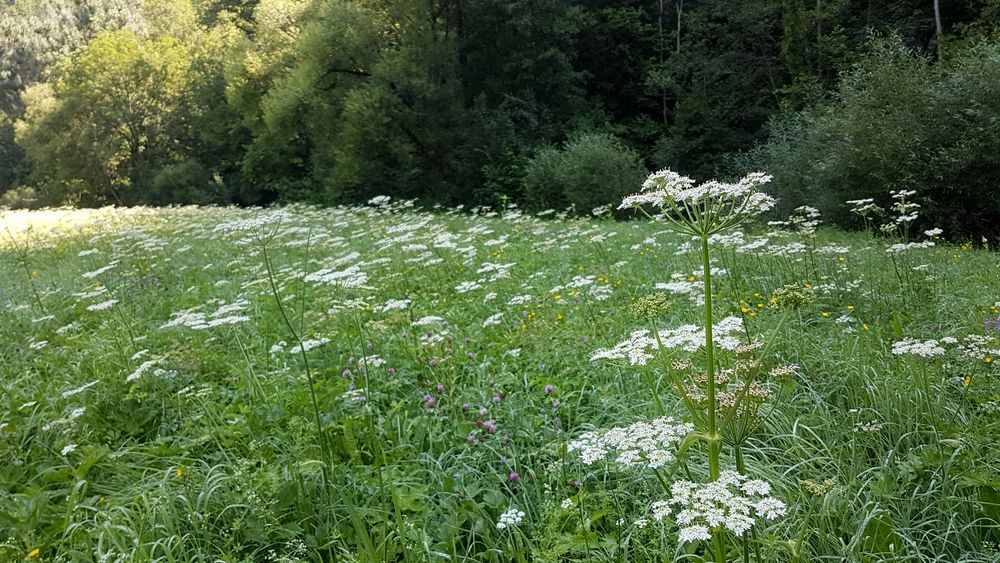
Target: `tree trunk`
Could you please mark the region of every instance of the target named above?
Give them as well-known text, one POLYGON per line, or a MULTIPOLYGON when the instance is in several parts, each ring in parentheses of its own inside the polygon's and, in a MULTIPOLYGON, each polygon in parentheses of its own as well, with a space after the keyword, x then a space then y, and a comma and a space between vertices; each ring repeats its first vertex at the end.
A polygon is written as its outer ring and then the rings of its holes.
MULTIPOLYGON (((665 57, 665 47, 663 22, 664 16, 664 4, 665 0, 659 0, 658 27, 658 45, 660 68, 662 70, 665 57)), ((667 97, 666 88, 661 85, 661 116, 662 122, 665 126, 667 122, 667 97)))
POLYGON ((677 13, 676 38, 676 51, 679 55, 681 48, 681 24, 683 8, 683 0, 676 0, 675 4, 677 13))
POLYGON ((933 0, 933 5, 936 29, 936 43, 938 60, 942 60, 943 56, 942 49, 942 45, 943 27, 941 18, 939 0, 933 0))

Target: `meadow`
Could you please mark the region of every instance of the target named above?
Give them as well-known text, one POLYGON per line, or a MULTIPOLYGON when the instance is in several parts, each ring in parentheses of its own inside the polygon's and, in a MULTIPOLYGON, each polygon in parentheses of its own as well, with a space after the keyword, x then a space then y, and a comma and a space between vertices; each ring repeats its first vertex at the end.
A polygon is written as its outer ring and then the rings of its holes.
POLYGON ((783 223, 760 221, 710 237, 711 291, 705 296, 705 261, 697 240, 649 220, 615 221, 607 208, 587 217, 503 209, 420 209, 410 202, 377 198, 368 205, 328 208, 144 207, 2 212, 0 224, 0 561, 132 562, 465 561, 905 561, 1000 562, 1000 266, 995 252, 970 243, 947 243, 935 232, 869 230, 851 233, 825 227, 808 207, 783 223), (711 400, 734 406, 719 412, 720 441, 704 431, 707 380, 714 382, 711 400), (713 514, 696 503, 702 482, 730 487, 713 514), (716 340, 705 347, 706 297, 716 340))

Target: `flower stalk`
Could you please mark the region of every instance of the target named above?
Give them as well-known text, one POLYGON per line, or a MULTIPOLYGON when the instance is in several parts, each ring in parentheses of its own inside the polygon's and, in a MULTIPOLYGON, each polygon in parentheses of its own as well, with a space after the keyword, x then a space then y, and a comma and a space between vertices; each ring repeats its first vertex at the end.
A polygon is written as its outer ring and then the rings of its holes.
POLYGON ((708 447, 708 460, 710 477, 713 481, 718 478, 720 473, 721 436, 718 431, 717 422, 715 366, 713 331, 711 269, 708 238, 708 234, 703 234, 701 238, 702 260, 703 258, 705 335, 708 417, 706 440, 708 447))

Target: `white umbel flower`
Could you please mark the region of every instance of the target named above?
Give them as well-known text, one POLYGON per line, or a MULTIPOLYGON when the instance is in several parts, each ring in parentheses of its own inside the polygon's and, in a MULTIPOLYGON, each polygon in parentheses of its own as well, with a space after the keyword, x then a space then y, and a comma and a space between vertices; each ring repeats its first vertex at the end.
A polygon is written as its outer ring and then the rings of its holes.
MULTIPOLYGON (((683 325, 677 328, 660 330, 656 336, 646 329, 634 331, 629 338, 619 343, 615 347, 596 350, 589 360, 594 361, 605 359, 627 359, 631 365, 645 365, 653 356, 652 352, 660 348, 661 343, 664 349, 674 349, 679 348, 693 353, 705 344, 705 331, 695 325, 683 325)), ((743 328, 743 318, 729 316, 723 319, 713 326, 714 344, 723 350, 734 350, 741 342, 739 335, 743 328)))
POLYGON ((87 311, 102 311, 107 309, 118 303, 118 299, 111 299, 106 301, 98 303, 93 304, 86 307, 87 311))
POLYGON ((343 270, 329 269, 324 269, 305 275, 304 280, 308 282, 322 283, 347 288, 361 288, 365 287, 368 281, 368 277, 366 273, 362 272, 358 266, 354 265, 343 270))
POLYGON ((726 183, 713 180, 698 185, 690 178, 664 168, 650 175, 643 184, 640 193, 625 197, 618 209, 648 206, 659 207, 674 222, 692 234, 715 234, 771 209, 775 203, 775 199, 757 189, 771 180, 771 176, 763 173, 751 173, 735 183, 726 183))
POLYGON ((374 307, 373 311, 377 313, 384 313, 389 311, 406 309, 411 305, 412 301, 409 299, 390 299, 383 305, 374 307))
POLYGON ((525 513, 514 507, 512 507, 500 515, 498 522, 496 524, 497 529, 502 530, 517 525, 523 520, 525 513))
POLYGON ((907 338, 893 343, 892 352, 895 355, 914 355, 922 357, 933 357, 943 355, 945 350, 940 344, 938 340, 932 340, 922 341, 911 338, 907 338))
POLYGON ((711 532, 726 530, 741 537, 761 519, 773 520, 787 513, 787 505, 770 495, 771 485, 763 481, 752 479, 735 471, 722 471, 717 480, 709 483, 696 483, 689 481, 677 481, 671 487, 671 498, 653 503, 651 507, 653 518, 660 521, 671 516, 680 528, 678 538, 680 543, 711 540, 711 532))
POLYGON ((656 468, 666 466, 675 460, 674 450, 694 428, 693 424, 680 422, 670 417, 661 417, 652 420, 639 422, 626 426, 585 433, 569 443, 568 448, 570 452, 578 451, 583 463, 589 465, 611 456, 614 463, 626 468, 637 466, 656 468))
POLYGON ((216 225, 213 232, 238 232, 253 231, 266 226, 275 225, 281 222, 290 220, 292 218, 291 214, 284 210, 277 210, 267 213, 259 214, 255 217, 233 220, 216 225))

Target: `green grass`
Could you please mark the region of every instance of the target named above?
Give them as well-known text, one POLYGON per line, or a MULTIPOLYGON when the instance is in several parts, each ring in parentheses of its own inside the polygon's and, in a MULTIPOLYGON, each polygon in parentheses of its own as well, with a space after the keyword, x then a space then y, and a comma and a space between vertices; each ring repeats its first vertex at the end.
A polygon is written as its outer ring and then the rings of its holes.
MULTIPOLYGON (((658 412, 647 382, 652 381, 667 412, 678 418, 686 413, 658 361, 645 371, 623 363, 589 360, 596 349, 613 346, 637 329, 699 323, 704 311, 686 294, 669 294, 670 306, 653 320, 632 314, 634 300, 659 292, 654 285, 700 271, 700 253, 677 248, 685 241, 650 223, 540 218, 509 211, 498 217, 390 208, 287 208, 288 217, 249 233, 215 229, 220 223, 263 216, 264 210, 189 208, 4 213, 0 230, 0 561, 687 561, 701 561, 702 545, 678 545, 672 522, 635 525, 666 492, 651 472, 582 464, 565 446, 582 432, 650 419, 658 412), (358 288, 303 280, 305 274, 354 267, 368 276, 358 288), (164 327, 181 311, 247 319, 208 328, 164 327), (518 525, 499 531, 498 516, 513 506, 526 513, 518 525), (325 342, 301 354, 294 336, 325 342), (389 300, 410 299, 409 308, 380 311, 389 300), (481 288, 458 292, 463 282, 478 282, 481 288), (411 326, 426 315, 445 321, 411 326), (111 300, 118 301, 100 311, 87 306, 111 300), (274 275, 267 274, 262 234, 274 275)), ((769 295, 783 285, 812 285, 817 299, 788 318, 763 363, 801 366, 762 408, 766 416, 743 448, 748 474, 771 482, 790 513, 758 530, 755 550, 763 561, 791 561, 794 543, 802 537, 801 561, 998 561, 1000 506, 1000 385, 995 362, 965 357, 954 347, 932 359, 890 353, 894 341, 975 335, 1000 336, 984 322, 1000 315, 1000 262, 994 252, 944 243, 893 257, 884 250, 895 241, 825 229, 812 238, 759 231, 771 240, 755 251, 713 248, 715 264, 729 273, 715 277, 715 314, 743 316, 749 337, 766 337, 781 315, 769 295), (813 497, 799 484, 834 479, 833 490, 813 497), (803 251, 775 257, 775 248, 802 241, 803 251)), ((696 445, 672 478, 705 479, 702 445, 696 445)), ((733 468, 733 451, 723 447, 723 467, 733 468)))

